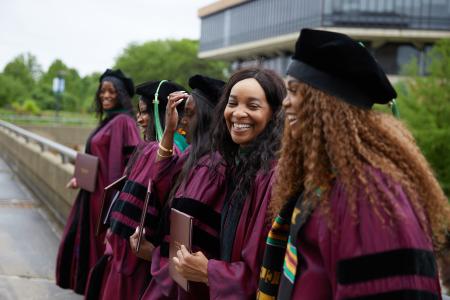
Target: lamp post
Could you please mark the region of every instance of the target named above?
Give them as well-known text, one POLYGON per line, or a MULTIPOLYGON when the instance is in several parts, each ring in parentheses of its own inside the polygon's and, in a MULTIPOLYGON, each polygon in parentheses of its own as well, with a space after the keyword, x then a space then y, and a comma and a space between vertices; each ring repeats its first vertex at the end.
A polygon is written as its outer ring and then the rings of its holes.
POLYGON ((65 85, 65 81, 63 77, 64 73, 63 71, 59 71, 56 75, 58 76, 53 79, 53 85, 52 89, 55 96, 55 117, 58 118, 59 116, 60 105, 61 105, 62 94, 64 91, 65 85))

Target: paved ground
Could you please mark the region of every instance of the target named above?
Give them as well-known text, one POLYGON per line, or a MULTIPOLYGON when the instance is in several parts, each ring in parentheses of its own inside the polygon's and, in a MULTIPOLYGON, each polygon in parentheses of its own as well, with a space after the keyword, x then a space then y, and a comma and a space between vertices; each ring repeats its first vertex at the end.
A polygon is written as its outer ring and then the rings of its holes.
POLYGON ((74 300, 83 298, 67 290, 61 289, 54 284, 54 276, 55 260, 59 238, 58 228, 48 219, 45 211, 20 182, 5 162, 0 157, 0 300, 8 300, 25 299, 29 300, 54 299, 63 299, 74 300))

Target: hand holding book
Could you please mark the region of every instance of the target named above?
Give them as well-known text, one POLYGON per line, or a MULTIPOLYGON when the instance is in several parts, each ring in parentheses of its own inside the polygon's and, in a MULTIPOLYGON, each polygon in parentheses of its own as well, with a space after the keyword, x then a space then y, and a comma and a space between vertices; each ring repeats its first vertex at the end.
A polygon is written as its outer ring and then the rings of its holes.
POLYGON ((201 282, 208 284, 208 273, 207 268, 208 264, 208 260, 205 255, 201 252, 190 253, 184 245, 180 245, 180 248, 177 252, 176 256, 172 258, 175 269, 178 273, 186 279, 190 281, 201 282))
POLYGON ((139 237, 139 227, 137 227, 134 233, 130 237, 130 246, 135 256, 148 261, 151 261, 153 251, 155 248, 153 244, 152 243, 145 239, 145 227, 143 230, 143 235, 141 238, 141 243, 138 251, 136 251, 139 237))

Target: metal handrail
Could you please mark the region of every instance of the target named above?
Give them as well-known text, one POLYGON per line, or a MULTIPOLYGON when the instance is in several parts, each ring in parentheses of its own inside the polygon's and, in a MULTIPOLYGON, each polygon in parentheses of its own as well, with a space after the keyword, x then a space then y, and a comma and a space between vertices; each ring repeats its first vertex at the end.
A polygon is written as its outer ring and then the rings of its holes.
POLYGON ((25 115, 3 114, 0 113, 0 119, 2 119, 10 122, 14 122, 18 121, 23 122, 30 122, 39 124, 44 123, 61 124, 59 123, 68 124, 86 125, 96 124, 96 120, 93 118, 76 118, 48 116, 41 116, 25 115))
POLYGON ((39 135, 26 130, 10 123, 2 120, 0 120, 0 126, 8 130, 13 133, 17 136, 24 138, 27 143, 31 142, 35 142, 37 144, 41 147, 41 151, 45 151, 52 150, 58 153, 61 157, 63 164, 68 163, 75 160, 77 153, 77 151, 46 138, 39 135))

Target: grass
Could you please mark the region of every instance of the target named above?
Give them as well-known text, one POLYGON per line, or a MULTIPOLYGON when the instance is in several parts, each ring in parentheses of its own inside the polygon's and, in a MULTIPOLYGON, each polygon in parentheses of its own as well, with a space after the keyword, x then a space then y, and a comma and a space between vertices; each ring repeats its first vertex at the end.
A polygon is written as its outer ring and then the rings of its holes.
POLYGON ((97 120, 92 112, 91 114, 72 112, 64 111, 60 111, 57 117, 55 111, 51 110, 47 110, 43 111, 38 115, 26 114, 19 114, 12 110, 0 108, 0 119, 16 124, 51 124, 74 125, 89 126, 91 127, 97 123, 97 120))

